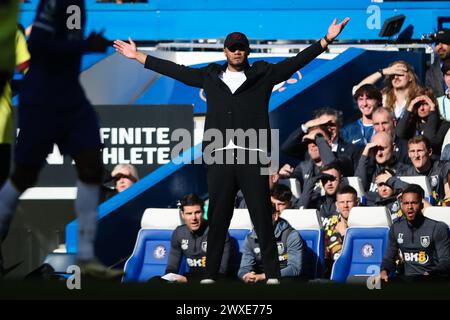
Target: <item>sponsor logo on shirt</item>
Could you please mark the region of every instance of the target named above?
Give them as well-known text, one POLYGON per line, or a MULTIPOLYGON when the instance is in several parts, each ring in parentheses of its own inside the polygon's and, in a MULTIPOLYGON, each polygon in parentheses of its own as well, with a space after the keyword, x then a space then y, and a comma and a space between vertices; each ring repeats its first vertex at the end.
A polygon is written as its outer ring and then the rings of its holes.
POLYGON ((422 265, 427 263, 429 261, 429 257, 426 253, 425 251, 420 251, 416 253, 406 252, 403 253, 404 260, 407 262, 417 262, 422 265))
POLYGON ((205 267, 206 265, 206 258, 204 255, 203 257, 196 259, 191 258, 187 258, 186 261, 189 267, 205 267))

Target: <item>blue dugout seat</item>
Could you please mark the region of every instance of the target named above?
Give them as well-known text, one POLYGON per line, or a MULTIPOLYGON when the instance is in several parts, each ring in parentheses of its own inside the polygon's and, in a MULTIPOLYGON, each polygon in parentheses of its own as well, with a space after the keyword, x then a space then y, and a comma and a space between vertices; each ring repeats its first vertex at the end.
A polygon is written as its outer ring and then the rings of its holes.
POLYGON ((354 207, 350 213, 348 221, 348 228, 344 240, 342 251, 339 257, 335 262, 332 269, 331 280, 343 283, 347 281, 349 277, 367 277, 378 273, 384 255, 387 242, 389 229, 392 222, 388 210, 384 207, 354 207))
MULTIPOLYGON (((160 276, 164 275, 165 270, 167 263, 170 246, 171 237, 174 229, 181 224, 180 214, 178 209, 168 209, 150 208, 145 210, 141 220, 141 228, 138 234, 135 246, 132 255, 127 261, 124 268, 125 274, 122 282, 144 282, 155 276, 160 276)), ((186 268, 184 264, 179 268, 183 271, 186 268)), ((185 272, 179 272, 182 274, 185 272)))
POLYGON ((307 247, 306 251, 307 255, 304 259, 307 267, 303 272, 304 277, 309 278, 316 278, 321 276, 324 256, 324 234, 318 214, 315 209, 287 209, 282 212, 281 217, 288 221, 294 229, 298 230, 299 233, 307 247))
POLYGON ((399 176, 399 179, 409 184, 416 184, 420 186, 424 191, 424 193, 425 199, 433 205, 435 204, 435 201, 432 195, 432 190, 430 182, 430 178, 426 176, 399 176))
POLYGON ((449 228, 449 236, 450 234, 450 208, 448 207, 438 207, 434 206, 432 207, 427 207, 424 211, 424 215, 429 218, 438 221, 444 222, 449 228))

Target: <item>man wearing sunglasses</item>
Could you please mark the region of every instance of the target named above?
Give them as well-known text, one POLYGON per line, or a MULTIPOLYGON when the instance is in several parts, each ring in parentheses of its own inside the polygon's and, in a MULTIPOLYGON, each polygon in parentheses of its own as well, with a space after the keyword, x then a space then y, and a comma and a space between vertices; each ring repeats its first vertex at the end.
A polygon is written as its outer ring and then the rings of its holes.
POLYGON ((211 148, 208 137, 213 129, 218 130, 223 137, 228 136, 227 131, 250 130, 270 132, 268 109, 272 90, 275 85, 290 78, 292 74, 310 62, 325 50, 328 44, 338 36, 350 19, 346 18, 338 24, 336 18, 328 29, 327 35, 293 57, 284 60, 276 64, 271 64, 264 61, 257 61, 250 66, 248 59, 250 52, 249 42, 245 34, 238 32, 229 33, 224 42, 224 53, 227 60, 223 65, 213 63, 201 68, 190 68, 137 51, 135 43, 130 38, 128 43, 118 40, 113 43, 118 52, 128 58, 136 60, 149 69, 178 80, 188 85, 204 89, 207 99, 207 110, 203 148, 203 158, 206 162, 213 157, 217 160, 216 151, 225 157, 227 164, 219 164, 215 161, 207 166, 207 179, 210 203, 208 213, 210 228, 208 236, 208 244, 206 276, 202 283, 214 283, 218 273, 228 227, 232 218, 234 201, 238 190, 242 190, 248 206, 251 218, 260 242, 263 264, 268 284, 279 284, 280 270, 277 258, 277 251, 271 218, 271 208, 268 179, 260 173, 265 166, 259 160, 255 165, 236 159, 242 149, 252 158, 251 152, 257 153, 257 157, 270 153, 270 144, 265 148, 254 149, 248 142, 236 143, 237 136, 222 142, 221 148, 214 140, 214 148, 211 148), (230 156, 234 164, 229 164, 230 156))

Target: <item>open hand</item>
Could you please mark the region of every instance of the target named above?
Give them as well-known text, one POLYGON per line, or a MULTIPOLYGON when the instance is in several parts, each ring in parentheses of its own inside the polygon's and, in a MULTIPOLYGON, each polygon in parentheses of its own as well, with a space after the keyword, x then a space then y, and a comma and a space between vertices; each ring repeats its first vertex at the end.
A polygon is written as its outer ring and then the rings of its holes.
POLYGON ((137 50, 136 45, 133 40, 129 36, 129 43, 125 42, 121 40, 115 40, 113 46, 116 50, 118 52, 124 56, 130 59, 135 59, 137 55, 137 50))
POLYGON ((337 18, 335 18, 330 26, 329 26, 327 34, 327 38, 330 40, 334 40, 342 31, 345 27, 350 19, 351 18, 347 17, 342 21, 343 22, 337 23, 337 18))

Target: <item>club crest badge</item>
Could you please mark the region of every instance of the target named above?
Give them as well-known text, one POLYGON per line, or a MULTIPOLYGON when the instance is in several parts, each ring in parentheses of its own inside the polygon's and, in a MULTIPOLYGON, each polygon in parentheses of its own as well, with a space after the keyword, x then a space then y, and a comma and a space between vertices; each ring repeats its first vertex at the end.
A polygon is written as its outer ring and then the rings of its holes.
POLYGON ((153 253, 153 256, 157 259, 163 259, 165 257, 166 253, 166 249, 165 247, 160 245, 156 247, 153 253))
POLYGON ((397 242, 399 244, 403 244, 403 233, 399 233, 398 235, 397 242))
POLYGON ((278 242, 277 244, 278 254, 280 255, 284 253, 284 244, 282 242, 278 242))
POLYGON ((374 252, 374 248, 372 244, 366 244, 362 247, 361 252, 362 256, 366 258, 373 256, 374 252))
POLYGON ((427 248, 430 244, 430 237, 428 236, 422 236, 421 235, 420 240, 422 247, 427 248))

